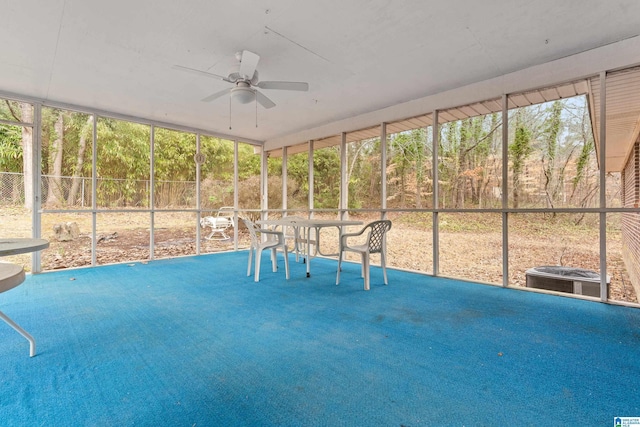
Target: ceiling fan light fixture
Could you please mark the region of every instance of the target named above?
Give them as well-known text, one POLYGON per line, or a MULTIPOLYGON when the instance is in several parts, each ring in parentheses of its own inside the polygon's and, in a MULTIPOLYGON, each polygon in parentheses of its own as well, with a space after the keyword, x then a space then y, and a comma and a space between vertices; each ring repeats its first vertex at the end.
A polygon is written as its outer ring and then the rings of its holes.
POLYGON ((231 90, 231 96, 232 100, 242 104, 247 104, 253 102, 255 99, 255 91, 248 87, 236 87, 231 90))

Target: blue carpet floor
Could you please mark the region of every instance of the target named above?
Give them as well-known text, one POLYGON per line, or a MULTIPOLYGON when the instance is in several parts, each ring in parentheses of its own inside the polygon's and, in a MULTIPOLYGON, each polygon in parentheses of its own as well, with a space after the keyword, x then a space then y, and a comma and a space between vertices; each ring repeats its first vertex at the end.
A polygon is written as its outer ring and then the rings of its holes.
POLYGON ((246 276, 246 251, 49 273, 28 277, 23 285, 0 295, 0 309, 37 338, 38 356, 29 359, 27 341, 0 321, 0 424, 4 426, 323 426, 608 426, 615 416, 640 416, 640 310, 389 270, 389 286, 383 286, 381 270, 373 268, 371 292, 363 292, 358 265, 346 264, 340 286, 335 286, 335 261, 318 259, 312 262, 312 278, 305 278, 304 265, 291 262, 291 280, 284 281, 284 271, 271 272, 265 255, 260 284, 246 276))

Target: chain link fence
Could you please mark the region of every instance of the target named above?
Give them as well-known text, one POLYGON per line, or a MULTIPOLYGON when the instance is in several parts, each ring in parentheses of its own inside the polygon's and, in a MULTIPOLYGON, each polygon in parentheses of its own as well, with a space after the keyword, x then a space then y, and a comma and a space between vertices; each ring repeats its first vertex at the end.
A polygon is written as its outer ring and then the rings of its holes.
POLYGON ((2 172, 0 175, 0 204, 9 206, 14 205, 24 205, 24 183, 23 174, 19 173, 2 172))
MULTIPOLYGON (((90 177, 75 177, 42 175, 41 184, 42 206, 49 207, 75 209, 90 208, 92 204, 93 182, 90 177)), ((149 180, 98 178, 96 190, 98 207, 118 208, 135 207, 148 208, 150 204, 151 185, 149 180)), ((196 181, 155 181, 155 207, 191 208, 196 205, 196 181)), ((0 204, 4 206, 22 206, 25 202, 25 188, 24 177, 22 173, 0 172, 0 204)))

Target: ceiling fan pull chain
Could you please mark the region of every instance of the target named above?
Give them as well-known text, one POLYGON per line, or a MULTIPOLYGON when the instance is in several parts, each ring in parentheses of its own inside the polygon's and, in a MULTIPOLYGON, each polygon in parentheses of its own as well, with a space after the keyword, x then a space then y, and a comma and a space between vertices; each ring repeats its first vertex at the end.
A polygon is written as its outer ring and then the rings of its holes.
POLYGON ((229 130, 233 129, 232 128, 231 119, 231 102, 231 97, 229 97, 229 130))
POLYGON ((258 125, 257 115, 258 109, 257 104, 257 96, 255 96, 255 126, 257 129, 258 125))

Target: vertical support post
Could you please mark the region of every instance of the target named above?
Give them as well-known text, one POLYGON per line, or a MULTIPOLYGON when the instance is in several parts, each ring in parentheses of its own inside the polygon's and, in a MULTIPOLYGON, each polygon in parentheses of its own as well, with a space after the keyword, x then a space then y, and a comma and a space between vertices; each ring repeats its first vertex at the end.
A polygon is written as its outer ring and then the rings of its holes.
POLYGON ((309 189, 308 194, 308 200, 309 218, 314 218, 313 208, 314 210, 314 141, 309 139, 308 146, 308 185, 309 189))
POLYGON ((380 166, 381 170, 381 206, 382 210, 381 214, 381 219, 387 219, 387 214, 386 210, 387 206, 387 184, 386 174, 387 154, 387 141, 386 122, 382 122, 381 125, 380 135, 381 145, 381 162, 380 166))
POLYGON ((341 173, 340 184, 340 219, 344 220, 348 219, 348 179, 347 172, 348 164, 346 141, 346 133, 342 131, 341 138, 340 150, 341 164, 341 168, 340 175, 341 173))
POLYGON ((288 168, 287 164, 288 160, 288 147, 282 147, 282 202, 283 216, 288 215, 287 211, 288 207, 288 168))
MULTIPOLYGON (((196 204, 197 214, 196 223, 196 254, 200 256, 201 250, 201 233, 200 218, 202 217, 201 206, 201 193, 200 189, 201 177, 201 163, 194 158, 194 161, 196 169, 196 204)), ((196 133, 196 156, 200 156, 199 155, 201 151, 201 146, 200 133, 196 133)))
MULTIPOLYGON (((31 167, 33 187, 32 188, 33 192, 32 196, 32 237, 37 238, 41 236, 42 229, 41 220, 42 194, 41 156, 42 150, 42 131, 41 127, 42 119, 42 105, 39 103, 34 103, 34 109, 32 133, 32 145, 31 143, 32 153, 31 158, 32 162, 31 167)), ((41 272, 41 252, 33 252, 31 259, 32 263, 31 267, 33 273, 41 272)), ((24 196, 29 198, 29 195, 24 196)))
POLYGON ((503 276, 502 283, 503 288, 509 286, 509 271, 508 230, 508 169, 508 139, 509 135, 508 116, 508 95, 503 93, 502 100, 502 174, 501 196, 502 216, 502 274, 503 276))
POLYGON ((439 203, 439 173, 438 169, 439 165, 439 125, 438 110, 434 110, 433 114, 432 129, 433 134, 432 135, 433 146, 432 152, 433 156, 432 160, 433 186, 433 208, 434 206, 432 222, 433 254, 433 276, 439 276, 439 219, 438 215, 439 203))
POLYGON ((91 261, 91 265, 94 266, 97 264, 97 189, 98 182, 97 181, 97 146, 98 142, 97 129, 97 117, 94 113, 93 118, 93 128, 92 163, 92 228, 91 261))
POLYGON ((599 220, 600 272, 600 295, 601 301, 605 302, 608 300, 607 291, 607 261, 606 238, 606 223, 607 215, 605 210, 606 206, 606 75, 606 71, 600 72, 600 118, 599 122, 600 128, 599 136, 600 142, 599 162, 600 166, 599 187, 600 187, 599 202, 600 207, 599 220))
POLYGON ((268 204, 268 153, 264 149, 264 147, 261 147, 261 180, 260 178, 261 186, 261 219, 267 219, 268 214, 267 211, 269 207, 268 204))
POLYGON ((234 139, 234 175, 233 179, 234 195, 234 224, 236 225, 234 228, 234 250, 238 251, 238 231, 239 217, 238 212, 239 206, 238 187, 239 167, 238 169, 239 155, 239 150, 238 141, 234 139))
POLYGON ((154 237, 155 227, 155 176, 154 178, 155 162, 154 156, 155 146, 154 142, 155 140, 155 125, 152 124, 150 130, 150 200, 150 242, 149 249, 150 253, 149 256, 150 260, 154 260, 154 251, 155 241, 154 237))

